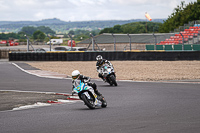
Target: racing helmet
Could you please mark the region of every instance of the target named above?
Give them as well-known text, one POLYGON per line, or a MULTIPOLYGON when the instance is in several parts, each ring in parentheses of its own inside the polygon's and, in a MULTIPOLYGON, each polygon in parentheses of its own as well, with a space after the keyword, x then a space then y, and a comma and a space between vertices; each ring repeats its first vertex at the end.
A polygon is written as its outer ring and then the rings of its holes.
POLYGON ((104 58, 100 55, 99 54, 96 58, 96 60, 100 63, 103 59, 104 58))
POLYGON ((72 79, 74 80, 79 78, 80 74, 81 73, 77 70, 74 70, 72 73, 72 79))

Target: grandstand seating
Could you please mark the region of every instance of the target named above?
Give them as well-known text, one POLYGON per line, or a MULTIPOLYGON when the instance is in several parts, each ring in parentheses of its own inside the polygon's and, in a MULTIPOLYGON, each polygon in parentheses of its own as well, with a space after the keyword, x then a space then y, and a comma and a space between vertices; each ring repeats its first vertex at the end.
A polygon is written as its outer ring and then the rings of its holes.
POLYGON ((182 41, 187 42, 195 37, 197 37, 200 33, 200 26, 198 25, 194 25, 193 27, 189 27, 189 29, 185 29, 184 31, 179 32, 179 34, 175 34, 175 35, 170 37, 170 38, 165 39, 164 41, 159 41, 161 42, 156 44, 159 45, 172 45, 181 44, 184 42, 182 41), (184 39, 183 41, 182 34, 184 38, 184 39))

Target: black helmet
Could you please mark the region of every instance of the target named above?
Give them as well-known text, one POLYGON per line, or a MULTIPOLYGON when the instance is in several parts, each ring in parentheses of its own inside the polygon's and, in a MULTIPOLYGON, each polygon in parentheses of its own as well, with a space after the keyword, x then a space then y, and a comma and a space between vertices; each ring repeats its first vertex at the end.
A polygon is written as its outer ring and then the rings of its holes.
POLYGON ((98 55, 96 58, 97 61, 100 62, 104 59, 103 58, 101 55, 98 55))

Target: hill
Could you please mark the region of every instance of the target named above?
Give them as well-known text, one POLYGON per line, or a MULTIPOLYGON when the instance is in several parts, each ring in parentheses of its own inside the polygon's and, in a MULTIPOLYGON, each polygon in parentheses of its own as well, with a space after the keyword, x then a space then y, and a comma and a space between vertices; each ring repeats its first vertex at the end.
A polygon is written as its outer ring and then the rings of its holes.
MULTIPOLYGON (((28 26, 45 26, 49 27, 57 33, 68 33, 68 31, 77 29, 90 30, 102 29, 115 26, 116 25, 121 25, 134 22, 139 22, 146 21, 146 19, 141 19, 123 20, 104 20, 86 21, 80 21, 70 22, 63 21, 59 19, 55 18, 51 19, 46 19, 38 21, 0 21, 0 32, 14 32, 16 33, 20 31, 23 27, 28 26)), ((153 22, 160 22, 162 23, 164 19, 154 19, 153 22)))

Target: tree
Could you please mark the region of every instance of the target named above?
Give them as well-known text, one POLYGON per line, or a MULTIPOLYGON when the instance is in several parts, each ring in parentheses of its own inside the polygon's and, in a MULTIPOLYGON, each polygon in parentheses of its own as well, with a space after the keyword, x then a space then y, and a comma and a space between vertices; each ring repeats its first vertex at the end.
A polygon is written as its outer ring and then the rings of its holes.
POLYGON ((43 41, 45 38, 46 37, 44 33, 38 30, 34 32, 33 35, 33 39, 37 40, 38 41, 43 41))
POLYGON ((72 30, 70 30, 69 33, 71 35, 75 35, 75 32, 72 30))
POLYGON ((27 35, 31 35, 37 30, 36 27, 30 26, 26 26, 28 27, 23 27, 20 32, 23 32, 27 34, 27 35))
POLYGON ((122 33, 121 26, 122 25, 115 25, 113 28, 113 32, 116 33, 122 33))
POLYGON ((166 32, 175 31, 173 30, 179 28, 179 26, 184 26, 184 24, 189 23, 191 21, 199 20, 200 18, 200 0, 197 0, 197 2, 190 2, 187 6, 184 1, 180 2, 182 3, 176 7, 173 12, 168 18, 166 21, 164 21, 163 25, 160 27, 159 32, 166 32))
POLYGON ((45 34, 49 34, 53 35, 57 33, 51 29, 51 28, 43 26, 39 26, 38 28, 37 26, 37 30, 39 30, 45 33, 45 34))

